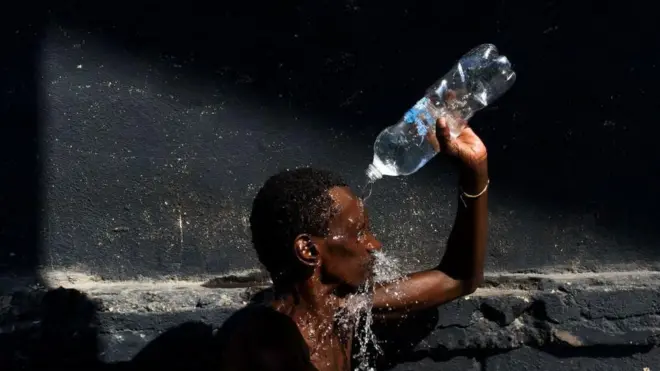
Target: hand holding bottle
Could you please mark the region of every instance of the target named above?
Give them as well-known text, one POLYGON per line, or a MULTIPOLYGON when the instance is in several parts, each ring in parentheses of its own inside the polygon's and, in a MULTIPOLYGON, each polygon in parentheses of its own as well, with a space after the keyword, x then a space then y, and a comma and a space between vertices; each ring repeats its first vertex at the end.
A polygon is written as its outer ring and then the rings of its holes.
POLYGON ((458 159, 461 164, 471 168, 475 168, 487 158, 487 150, 484 144, 471 128, 467 126, 463 128, 458 137, 452 138, 446 119, 442 118, 437 121, 437 127, 436 139, 439 143, 440 151, 451 157, 458 159))
POLYGON ((466 120, 504 94, 515 82, 516 76, 508 59, 498 53, 497 48, 491 44, 483 44, 466 53, 444 77, 430 87, 423 98, 418 101, 396 124, 383 129, 374 142, 374 157, 366 172, 369 181, 373 182, 385 176, 396 176, 409 175, 417 171, 441 151, 458 158, 466 165, 473 167, 486 157, 485 147, 479 138, 466 125, 466 120), (437 123, 442 125, 442 130, 437 130, 437 123), (449 130, 449 138, 445 136, 447 126, 449 130), (435 135, 440 131, 443 135, 435 135))
MULTIPOLYGON (((461 164, 470 168, 477 168, 479 164, 487 158, 487 150, 484 144, 481 140, 468 125, 467 121, 463 120, 459 123, 461 130, 458 136, 454 137, 451 133, 446 116, 436 119, 436 129, 434 134, 430 130, 427 134, 427 138, 436 152, 440 152, 445 154, 460 161, 461 164)), ((447 106, 451 106, 451 102, 455 97, 454 91, 448 91, 444 98, 446 102, 447 106)))

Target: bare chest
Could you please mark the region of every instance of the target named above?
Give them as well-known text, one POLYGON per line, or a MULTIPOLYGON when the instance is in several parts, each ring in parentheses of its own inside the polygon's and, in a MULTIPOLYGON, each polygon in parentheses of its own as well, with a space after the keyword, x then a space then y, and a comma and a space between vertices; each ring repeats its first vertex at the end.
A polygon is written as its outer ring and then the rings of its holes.
POLYGON ((335 334, 333 333, 322 337, 308 340, 308 344, 310 351, 310 357, 311 361, 317 370, 322 371, 351 371, 351 355, 352 335, 335 334))

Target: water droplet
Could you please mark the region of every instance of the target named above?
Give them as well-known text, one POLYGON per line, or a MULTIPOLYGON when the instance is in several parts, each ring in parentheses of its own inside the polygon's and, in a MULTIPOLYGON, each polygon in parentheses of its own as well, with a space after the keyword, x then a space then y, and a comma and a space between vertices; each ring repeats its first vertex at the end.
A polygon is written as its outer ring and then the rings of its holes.
POLYGON ((362 200, 363 204, 366 204, 367 200, 368 200, 372 193, 373 187, 373 183, 375 183, 371 180, 367 180, 366 184, 365 185, 362 190, 362 200))

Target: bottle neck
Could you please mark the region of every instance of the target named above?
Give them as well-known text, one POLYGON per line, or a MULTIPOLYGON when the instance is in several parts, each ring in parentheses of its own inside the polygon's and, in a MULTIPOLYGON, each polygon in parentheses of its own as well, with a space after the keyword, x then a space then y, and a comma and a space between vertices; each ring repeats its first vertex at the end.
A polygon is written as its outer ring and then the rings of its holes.
POLYGON ((377 168, 374 164, 370 164, 366 170, 366 174, 370 182, 374 182, 380 179, 384 176, 383 175, 377 168))

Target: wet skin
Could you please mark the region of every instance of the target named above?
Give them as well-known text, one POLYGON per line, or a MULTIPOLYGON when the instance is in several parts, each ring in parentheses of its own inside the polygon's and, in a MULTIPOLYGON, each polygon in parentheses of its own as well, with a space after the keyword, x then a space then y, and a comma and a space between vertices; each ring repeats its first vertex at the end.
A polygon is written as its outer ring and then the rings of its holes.
MULTIPOLYGON (((244 328, 238 327, 236 339, 247 339, 229 341, 222 353, 223 370, 249 370, 255 359, 264 358, 259 369, 270 370, 351 370, 350 353, 353 334, 352 329, 337 325, 334 320, 347 295, 353 292, 370 277, 373 253, 382 247, 370 230, 368 216, 363 203, 348 187, 338 187, 328 190, 334 204, 329 219, 328 235, 324 237, 303 234, 297 237, 291 246, 301 268, 311 272, 306 280, 274 288, 278 295, 266 306, 289 320, 291 328, 295 326, 302 339, 282 339, 278 346, 290 341, 289 351, 308 355, 303 362, 292 364, 284 360, 286 351, 275 352, 271 349, 258 349, 248 340, 277 330, 264 324, 250 326, 246 319, 244 328)), ((434 269, 411 274, 393 284, 373 288, 373 312, 381 319, 397 318, 407 313, 437 306, 473 292, 483 281, 483 268, 487 237, 487 191, 479 197, 475 198, 463 197, 459 205, 453 228, 448 240, 444 255, 437 254, 439 263, 434 269)), ((460 173, 460 189, 471 195, 479 194, 488 184, 486 147, 470 128, 466 127, 456 139, 451 139, 445 121, 439 121, 436 129, 437 139, 432 145, 455 161, 460 173)))

